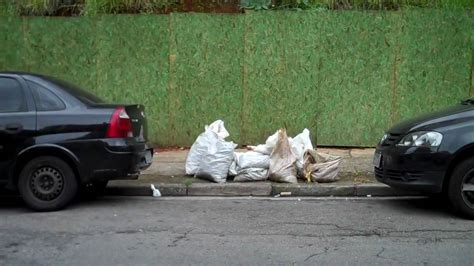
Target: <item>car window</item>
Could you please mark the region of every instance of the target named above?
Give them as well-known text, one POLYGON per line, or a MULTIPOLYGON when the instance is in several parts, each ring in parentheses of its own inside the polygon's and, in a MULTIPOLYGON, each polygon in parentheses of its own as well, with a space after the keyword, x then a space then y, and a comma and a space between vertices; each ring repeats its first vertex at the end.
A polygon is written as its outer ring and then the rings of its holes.
POLYGON ((26 105, 21 85, 16 79, 10 78, 0 77, 0 113, 13 112, 17 112, 26 111, 26 105))
POLYGON ((37 111, 54 111, 61 110, 65 109, 65 105, 61 99, 48 89, 44 87, 37 83, 31 81, 27 81, 28 85, 31 89, 35 100, 36 106, 37 111))
POLYGON ((48 77, 48 80, 53 83, 59 86, 78 99, 82 102, 86 104, 100 104, 105 102, 100 98, 87 91, 71 83, 65 81, 50 77, 48 77))

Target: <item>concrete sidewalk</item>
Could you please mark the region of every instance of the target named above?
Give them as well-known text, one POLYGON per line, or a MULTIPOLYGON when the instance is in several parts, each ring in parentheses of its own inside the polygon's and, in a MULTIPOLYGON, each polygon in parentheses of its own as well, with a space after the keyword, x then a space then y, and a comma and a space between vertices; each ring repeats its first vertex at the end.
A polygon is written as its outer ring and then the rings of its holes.
POLYGON ((341 180, 337 182, 324 184, 316 183, 307 183, 301 179, 299 184, 289 184, 275 183, 271 181, 242 183, 229 181, 223 184, 218 184, 185 175, 185 163, 188 150, 179 150, 156 152, 152 166, 143 173, 138 180, 119 180, 110 182, 107 189, 107 194, 114 195, 121 195, 140 196, 151 195, 150 184, 154 184, 161 192, 163 196, 273 196, 278 195, 282 192, 290 192, 292 196, 392 196, 415 195, 417 193, 396 190, 376 181, 373 174, 372 160, 375 149, 329 149, 319 148, 318 151, 343 157, 340 174, 341 180))

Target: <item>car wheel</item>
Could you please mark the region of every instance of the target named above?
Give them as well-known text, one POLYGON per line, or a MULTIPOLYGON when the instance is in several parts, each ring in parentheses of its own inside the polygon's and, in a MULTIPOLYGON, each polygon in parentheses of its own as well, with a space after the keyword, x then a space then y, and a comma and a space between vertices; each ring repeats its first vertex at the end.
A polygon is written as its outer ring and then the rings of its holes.
POLYGON ((20 174, 18 182, 18 188, 25 203, 34 210, 39 211, 53 211, 61 209, 73 200, 77 193, 78 187, 77 181, 74 172, 68 164, 57 157, 43 156, 34 159, 27 163, 23 168, 20 174))
POLYGON ((456 211, 462 215, 474 220, 474 158, 471 158, 462 162, 456 166, 449 182, 448 189, 448 195, 451 202, 456 211))

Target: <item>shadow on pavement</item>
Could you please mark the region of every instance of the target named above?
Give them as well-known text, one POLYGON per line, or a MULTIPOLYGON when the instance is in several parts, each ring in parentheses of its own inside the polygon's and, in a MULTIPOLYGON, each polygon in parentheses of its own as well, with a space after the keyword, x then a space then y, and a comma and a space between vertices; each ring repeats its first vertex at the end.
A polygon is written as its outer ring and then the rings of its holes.
POLYGON ((422 214, 427 216, 452 217, 456 215, 449 203, 448 199, 440 196, 431 196, 433 197, 420 198, 416 198, 397 200, 388 200, 383 203, 388 205, 395 210, 399 212, 409 214, 413 213, 422 214))

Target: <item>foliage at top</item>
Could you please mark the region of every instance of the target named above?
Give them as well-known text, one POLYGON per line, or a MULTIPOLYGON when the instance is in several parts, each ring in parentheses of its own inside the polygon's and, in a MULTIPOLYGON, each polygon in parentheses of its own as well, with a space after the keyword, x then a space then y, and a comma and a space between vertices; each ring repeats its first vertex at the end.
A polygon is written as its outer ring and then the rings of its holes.
POLYGON ((293 9, 297 10, 310 9, 318 6, 318 2, 317 4, 316 1, 306 0, 283 0, 279 1, 265 0, 241 0, 241 8, 246 9, 260 10, 279 9, 293 9))
POLYGON ((153 13, 157 14, 175 12, 206 12, 229 13, 237 13, 247 10, 305 10, 312 9, 351 10, 355 9, 366 10, 396 10, 407 7, 438 8, 474 8, 474 0, 4 0, 0 2, 0 15, 5 14, 51 16, 70 16, 104 14, 131 13, 153 13))
POLYGON ((437 8, 470 8, 474 7, 474 0, 241 0, 241 7, 247 9, 259 10, 278 9, 291 9, 296 10, 315 9, 350 10, 356 9, 363 10, 397 10, 406 7, 437 8))

